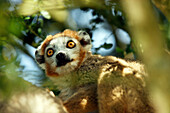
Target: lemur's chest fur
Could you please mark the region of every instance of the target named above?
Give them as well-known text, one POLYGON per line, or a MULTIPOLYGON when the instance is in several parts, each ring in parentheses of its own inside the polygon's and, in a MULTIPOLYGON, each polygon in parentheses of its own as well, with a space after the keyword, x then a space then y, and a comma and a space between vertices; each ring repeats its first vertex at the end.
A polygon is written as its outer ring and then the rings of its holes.
POLYGON ((134 62, 127 62, 124 60, 111 56, 104 57, 99 55, 91 55, 90 57, 85 60, 79 68, 73 71, 66 75, 58 77, 59 78, 54 79, 54 81, 60 90, 67 89, 73 89, 73 90, 77 88, 83 87, 90 84, 96 84, 100 81, 102 74, 108 75, 107 74, 107 73, 112 76, 118 77, 127 76, 135 76, 139 78, 139 79, 143 79, 144 76, 141 75, 145 75, 144 71, 143 66, 138 63, 134 62))
POLYGON ((100 72, 100 67, 98 66, 102 64, 101 63, 100 59, 96 59, 93 57, 96 57, 92 55, 84 61, 80 66, 80 67, 76 69, 65 75, 57 77, 58 78, 50 78, 54 81, 55 85, 57 85, 60 90, 65 89, 71 88, 72 89, 76 89, 78 87, 82 87, 88 84, 97 84, 97 79, 100 72))

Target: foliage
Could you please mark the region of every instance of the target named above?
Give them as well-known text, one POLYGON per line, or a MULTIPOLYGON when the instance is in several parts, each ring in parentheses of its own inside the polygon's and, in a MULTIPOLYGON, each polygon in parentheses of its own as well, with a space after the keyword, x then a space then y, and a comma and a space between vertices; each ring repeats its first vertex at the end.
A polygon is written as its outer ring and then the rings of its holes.
MULTIPOLYGON (((25 68, 21 66, 20 58, 19 60, 18 55, 22 52, 27 55, 33 59, 34 58, 26 47, 28 45, 36 48, 46 36, 50 33, 56 33, 64 30, 69 28, 75 30, 83 29, 87 31, 93 37, 93 32, 97 27, 97 26, 106 22, 109 24, 113 35, 115 36, 116 44, 116 48, 109 54, 114 54, 117 56, 124 58, 127 54, 131 53, 139 59, 139 58, 136 54, 137 47, 134 45, 135 39, 131 39, 131 43, 124 48, 120 46, 116 33, 116 29, 120 28, 127 32, 131 36, 130 30, 126 24, 129 24, 126 18, 125 13, 121 6, 120 2, 113 0, 70 0, 38 0, 25 0, 21 3, 10 3, 4 0, 5 1, 0 1, 0 21, 1 19, 0 26, 0 93, 0 97, 11 94, 11 92, 27 87, 26 83, 18 76, 22 76, 21 77, 25 74, 23 70, 25 68), (75 24, 75 20, 70 19, 69 15, 71 10, 80 8, 82 12, 87 12, 92 9, 92 16, 95 17, 90 20, 90 24, 92 27, 79 28, 77 24, 75 24)), ((159 28, 163 33, 166 40, 165 45, 168 47, 165 49, 170 49, 170 25, 168 13, 169 9, 164 9, 162 10, 157 2, 154 2, 158 8, 155 8, 155 12, 157 15, 156 19, 159 19, 159 28), (158 9, 159 7, 161 10, 161 11, 158 9)), ((97 53, 99 49, 103 48, 108 49, 112 48, 113 44, 111 43, 106 43, 107 36, 105 42, 99 47, 94 48, 94 53, 97 53)), ((153 3, 151 7, 155 7, 153 3)), ((142 47, 138 48, 142 51, 142 47)))
MULTIPOLYGON (((154 13, 151 11, 153 10, 150 3, 146 1, 135 2, 135 0, 128 0, 130 1, 122 2, 122 5, 127 15, 128 21, 128 22, 132 24, 129 24, 129 27, 131 27, 130 31, 135 42, 136 47, 141 48, 142 46, 142 51, 140 51, 140 49, 137 51, 142 60, 146 67, 148 73, 147 84, 150 94, 153 99, 153 103, 156 109, 156 112, 161 113, 169 113, 170 111, 170 103, 169 99, 170 97, 170 93, 168 89, 170 89, 169 78, 170 80, 169 72, 170 74, 169 66, 170 68, 170 59, 167 48, 165 46, 165 38, 169 37, 170 36, 165 37, 165 33, 163 36, 161 30, 165 32, 167 30, 163 29, 160 29, 160 25, 155 17, 154 13)), ((169 25, 167 20, 167 22, 164 22, 169 25)))

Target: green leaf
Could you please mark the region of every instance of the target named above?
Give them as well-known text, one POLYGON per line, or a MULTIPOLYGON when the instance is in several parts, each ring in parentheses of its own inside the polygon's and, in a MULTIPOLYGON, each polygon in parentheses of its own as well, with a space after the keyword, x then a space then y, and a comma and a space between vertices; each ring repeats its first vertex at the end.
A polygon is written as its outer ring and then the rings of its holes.
POLYGON ((105 48, 106 49, 110 49, 113 45, 114 44, 110 44, 104 43, 101 47, 105 48))
POLYGON ((28 16, 24 18, 26 19, 24 20, 28 20, 31 19, 30 16, 28 16))
POLYGON ((51 19, 51 16, 48 11, 41 10, 43 11, 39 12, 42 14, 44 18, 49 19, 51 19))
POLYGON ((116 52, 119 53, 124 52, 123 49, 119 48, 120 47, 116 47, 116 52))
POLYGON ((41 28, 38 28, 38 33, 41 34, 42 30, 41 28))

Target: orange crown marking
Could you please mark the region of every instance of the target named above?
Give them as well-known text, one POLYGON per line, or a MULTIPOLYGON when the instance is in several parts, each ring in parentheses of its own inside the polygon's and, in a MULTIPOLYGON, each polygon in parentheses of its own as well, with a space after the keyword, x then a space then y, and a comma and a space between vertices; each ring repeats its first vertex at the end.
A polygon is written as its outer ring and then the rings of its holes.
POLYGON ((63 31, 63 32, 55 34, 54 36, 50 35, 47 36, 45 40, 44 39, 41 49, 42 47, 41 54, 44 55, 44 52, 46 47, 52 39, 54 39, 60 37, 69 37, 74 38, 78 40, 79 40, 79 37, 77 32, 76 31, 72 31, 72 30, 67 29, 63 31))
POLYGON ((48 35, 44 41, 43 42, 42 47, 41 45, 42 51, 41 49, 41 54, 44 55, 44 52, 46 47, 53 38, 53 36, 52 35, 48 35))
POLYGON ((71 37, 72 38, 79 39, 78 33, 75 31, 69 30, 71 29, 67 29, 65 30, 61 33, 58 33, 53 36, 55 38, 63 36, 71 37))

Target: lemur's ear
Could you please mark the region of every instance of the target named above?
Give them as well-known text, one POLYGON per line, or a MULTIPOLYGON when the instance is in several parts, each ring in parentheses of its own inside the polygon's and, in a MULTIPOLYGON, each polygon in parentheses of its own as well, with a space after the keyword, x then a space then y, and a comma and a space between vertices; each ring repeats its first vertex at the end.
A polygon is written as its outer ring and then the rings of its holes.
POLYGON ((91 46, 91 40, 89 34, 86 32, 81 30, 81 31, 78 32, 78 36, 81 38, 79 40, 81 44, 86 50, 86 51, 90 51, 91 49, 92 44, 91 46))
POLYGON ((40 49, 40 45, 35 52, 35 58, 39 65, 40 64, 45 63, 44 55, 40 55, 40 51, 39 47, 40 49))
POLYGON ((36 62, 41 66, 39 67, 46 68, 44 67, 45 63, 44 65, 45 62, 45 59, 43 54, 39 54, 41 53, 41 46, 39 46, 35 52, 35 56, 36 62))

